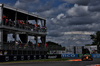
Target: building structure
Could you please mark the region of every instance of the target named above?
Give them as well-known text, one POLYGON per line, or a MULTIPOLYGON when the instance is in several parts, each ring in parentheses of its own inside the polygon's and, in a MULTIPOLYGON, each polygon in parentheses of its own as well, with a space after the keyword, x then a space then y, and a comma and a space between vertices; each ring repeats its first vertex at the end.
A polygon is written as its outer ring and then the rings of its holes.
POLYGON ((36 59, 42 58, 46 58, 47 51, 48 51, 45 45, 46 43, 47 28, 46 27, 46 19, 43 18, 39 16, 28 12, 20 9, 14 8, 10 6, 8 6, 4 4, 0 4, 0 56, 1 54, 0 58, 2 56, 4 60, 8 61, 12 59, 9 59, 12 57, 13 59, 11 60, 17 60, 17 59, 21 60, 25 60, 26 57, 26 60, 37 58, 36 59), (28 36, 34 37, 34 39, 33 40, 37 42, 34 44, 30 41, 29 40, 28 36), (7 40, 9 40, 9 36, 7 35, 12 34, 12 36, 14 40, 10 41, 7 40), (38 40, 41 40, 41 46, 38 41, 38 40), (17 40, 17 36, 19 36, 20 40, 17 40), (38 24, 40 21, 41 25, 38 24), (29 22, 30 20, 31 22, 31 23, 29 22), (38 38, 39 36, 40 38, 40 39, 38 38))

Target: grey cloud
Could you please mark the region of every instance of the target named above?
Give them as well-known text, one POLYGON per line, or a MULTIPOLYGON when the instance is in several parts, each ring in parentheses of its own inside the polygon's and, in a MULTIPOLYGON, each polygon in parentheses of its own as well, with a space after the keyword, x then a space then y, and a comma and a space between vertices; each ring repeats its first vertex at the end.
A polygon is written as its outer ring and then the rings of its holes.
MULTIPOLYGON (((36 1, 37 0, 30 0, 30 2, 27 1, 29 0, 21 0, 21 2, 20 0, 18 4, 18 0, 15 5, 15 6, 19 8, 22 8, 28 10, 32 10, 33 12, 37 12, 37 14, 41 15, 41 16, 46 18, 47 20, 47 26, 48 30, 47 41, 53 41, 60 44, 65 45, 63 46, 70 45, 82 45, 89 44, 93 41, 90 40, 90 36, 88 35, 65 35, 60 32, 75 31, 86 31, 90 32, 94 31, 98 31, 100 27, 100 23, 99 23, 100 21, 99 16, 100 18, 99 8, 92 9, 95 7, 93 6, 99 6, 99 4, 93 4, 92 0, 90 3, 90 0, 65 0, 66 2, 67 3, 63 3, 57 7, 52 7, 52 3, 53 1, 49 3, 50 2, 44 3, 46 4, 41 4, 40 0, 36 1), (66 7, 69 5, 68 2, 74 4, 79 4, 75 6, 71 7, 73 8, 66 7), (62 14, 63 14, 63 17, 57 17, 62 14), (90 5, 87 5, 88 4, 90 5)), ((94 2, 95 3, 95 0, 94 2)))
POLYGON ((73 45, 74 46, 79 45, 83 46, 82 45, 88 44, 93 42, 90 40, 90 36, 88 35, 62 35, 64 36, 56 37, 47 36, 47 41, 50 41, 51 40, 64 46, 68 46, 73 45))
POLYGON ((83 25, 78 25, 77 27, 73 27, 72 31, 73 30, 78 31, 90 31, 91 32, 92 31, 97 32, 95 31, 100 31, 99 27, 100 28, 99 24, 100 26, 100 23, 97 24, 95 23, 91 24, 83 25), (80 29, 80 27, 81 27, 81 28, 80 29))
POLYGON ((69 31, 91 31, 89 32, 94 31, 98 31, 100 27, 98 26, 100 25, 99 22, 100 20, 97 18, 100 16, 99 13, 91 13, 90 11, 89 15, 87 12, 88 15, 78 17, 76 16, 72 16, 69 18, 66 18, 66 17, 62 19, 59 20, 55 18, 53 23, 53 21, 50 21, 49 25, 53 28, 50 29, 50 31, 54 30, 54 32, 49 35, 49 36, 53 37, 50 39, 55 42, 61 43, 63 46, 70 45, 80 45, 91 44, 92 42, 89 35, 77 35, 77 37, 76 39, 74 34, 73 36, 72 34, 68 36, 67 34, 67 36, 60 33, 61 32, 66 31, 64 32, 69 31), (55 26, 56 24, 56 28, 55 26), (70 19, 70 22, 69 20, 70 19), (83 39, 80 39, 81 38, 83 39))
POLYGON ((64 0, 64 1, 74 4, 84 5, 88 5, 91 0, 64 0))
POLYGON ((67 13, 68 15, 73 17, 76 16, 86 16, 90 14, 88 10, 88 6, 80 6, 76 4, 75 3, 74 7, 73 7, 67 11, 67 13))
POLYGON ((38 12, 42 12, 46 10, 49 10, 51 8, 53 1, 53 0, 49 2, 44 3, 46 4, 41 3, 41 0, 19 0, 15 3, 15 7, 19 8, 30 11, 38 12))
MULTIPOLYGON (((80 45, 91 44, 92 42, 91 38, 90 40, 90 35, 72 35, 74 34, 69 35, 65 35, 60 33, 61 32, 65 32, 70 31, 68 32, 73 31, 82 31, 95 32, 99 30, 100 26, 99 27, 100 23, 99 23, 100 21, 99 16, 100 18, 100 13, 98 12, 92 12, 88 10, 88 6, 89 8, 88 4, 87 6, 79 5, 77 5, 75 6, 70 9, 71 8, 67 9, 66 8, 66 13, 62 12, 66 17, 62 18, 58 20, 57 17, 59 14, 62 14, 60 13, 55 15, 53 19, 49 21, 50 23, 46 25, 51 26, 49 29, 48 27, 49 31, 53 31, 52 30, 55 32, 50 32, 51 34, 46 37, 52 37, 48 39, 50 40, 51 39, 52 41, 60 43, 65 46, 68 45, 80 45), (75 15, 72 14, 75 13, 75 15)), ((53 15, 50 15, 51 19, 52 18, 51 16, 53 15)), ((55 13, 54 11, 53 13, 55 13)))
POLYGON ((64 3, 58 6, 59 7, 49 8, 49 10, 46 10, 42 12, 40 12, 38 13, 46 18, 54 18, 61 13, 66 13, 66 11, 70 8, 66 7, 70 4, 64 3))
POLYGON ((56 31, 52 32, 52 31, 48 33, 48 36, 54 37, 58 37, 62 36, 61 32, 58 31, 54 32, 56 31))
POLYGON ((87 24, 91 24, 96 20, 94 20, 90 17, 85 16, 83 17, 73 17, 69 19, 69 21, 68 25, 81 25, 84 24, 82 25, 87 24))
POLYGON ((96 11, 99 12, 100 10, 100 0, 94 0, 96 1, 92 0, 89 4, 89 11, 96 12, 96 11))
POLYGON ((25 0, 18 0, 19 2, 28 3, 26 2, 33 3, 33 2, 36 3, 40 1, 38 0, 27 0, 29 1, 25 0))

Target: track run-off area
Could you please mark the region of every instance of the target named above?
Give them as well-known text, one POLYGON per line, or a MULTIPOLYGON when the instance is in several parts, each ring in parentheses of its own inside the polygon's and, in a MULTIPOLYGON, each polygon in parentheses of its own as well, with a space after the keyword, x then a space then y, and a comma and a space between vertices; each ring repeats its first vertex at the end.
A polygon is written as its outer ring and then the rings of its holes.
POLYGON ((45 62, 47 61, 43 62, 22 62, 8 63, 0 63, 0 66, 100 66, 100 59, 95 59, 92 61, 81 61, 81 59, 70 59, 72 60, 60 61, 53 61, 45 62))

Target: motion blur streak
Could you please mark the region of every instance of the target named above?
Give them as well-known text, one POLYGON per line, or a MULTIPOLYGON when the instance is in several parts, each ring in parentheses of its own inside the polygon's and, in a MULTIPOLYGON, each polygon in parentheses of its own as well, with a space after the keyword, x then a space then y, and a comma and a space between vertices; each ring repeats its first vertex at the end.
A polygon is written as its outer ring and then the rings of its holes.
POLYGON ((95 64, 93 65, 86 65, 89 66, 100 66, 100 64, 95 64))
POLYGON ((80 59, 74 59, 72 60, 67 60, 70 61, 83 61, 80 59))

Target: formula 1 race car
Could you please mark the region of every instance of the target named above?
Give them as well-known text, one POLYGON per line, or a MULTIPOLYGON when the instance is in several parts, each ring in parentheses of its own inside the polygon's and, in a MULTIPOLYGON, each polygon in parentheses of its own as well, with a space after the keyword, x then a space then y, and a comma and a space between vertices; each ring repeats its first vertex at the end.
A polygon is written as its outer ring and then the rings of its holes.
POLYGON ((93 61, 93 57, 90 55, 83 55, 82 57, 82 61, 93 61))

